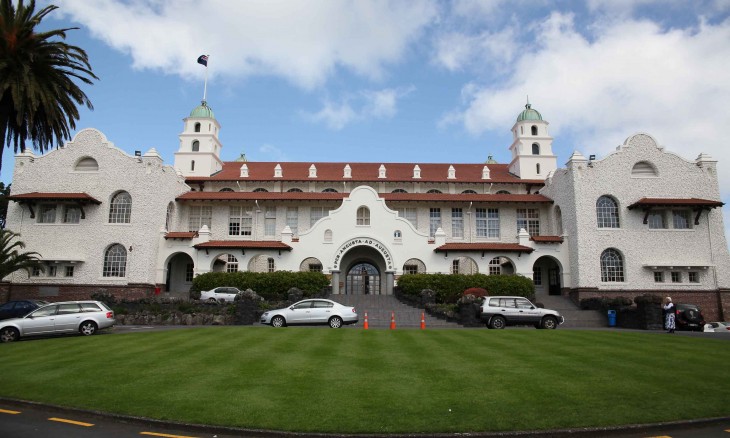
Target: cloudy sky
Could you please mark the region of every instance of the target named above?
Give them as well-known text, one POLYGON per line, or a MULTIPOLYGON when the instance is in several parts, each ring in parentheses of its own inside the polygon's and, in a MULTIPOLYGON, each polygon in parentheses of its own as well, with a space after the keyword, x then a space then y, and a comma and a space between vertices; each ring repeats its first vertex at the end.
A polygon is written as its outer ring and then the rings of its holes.
MULTIPOLYGON (((574 150, 603 157, 635 132, 650 132, 665 148, 693 161, 702 151, 717 159, 727 224, 730 213, 730 151, 725 134, 730 128, 730 0, 593 0, 581 1, 513 0, 456 1, 354 0, 289 1, 171 0, 62 0, 43 25, 49 27, 78 27, 67 40, 86 49, 99 82, 85 89, 96 109, 82 112, 78 128, 95 127, 126 152, 156 148, 171 165, 184 118, 202 100, 205 68, 195 62, 200 54, 209 54, 207 99, 222 127, 223 159, 232 160, 244 152, 253 161, 482 162, 491 154, 498 162, 509 162, 510 129, 527 98, 549 123, 561 167, 574 150)), ((12 154, 5 154, 1 179, 11 181, 12 154)))

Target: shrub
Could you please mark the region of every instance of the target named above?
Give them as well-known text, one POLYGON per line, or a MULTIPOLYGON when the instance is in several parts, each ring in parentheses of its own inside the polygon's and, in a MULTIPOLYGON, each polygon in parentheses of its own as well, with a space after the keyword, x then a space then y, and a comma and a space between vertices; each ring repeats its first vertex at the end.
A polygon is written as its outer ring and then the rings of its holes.
POLYGON ((635 297, 633 301, 638 305, 655 304, 662 304, 662 298, 658 296, 654 295, 653 295, 646 294, 635 297))
POLYGON ((400 277, 398 283, 403 295, 418 297, 422 290, 430 289, 436 292, 436 303, 444 303, 453 304, 462 296, 465 290, 472 288, 480 288, 486 290, 489 295, 511 295, 529 297, 534 294, 534 286, 532 280, 518 275, 493 275, 475 274, 471 275, 453 274, 408 274, 400 277))
POLYGON ((464 291, 463 294, 464 296, 468 295, 472 295, 475 297, 483 297, 488 296, 488 294, 486 290, 482 288, 472 287, 474 288, 469 288, 464 291))
POLYGON ((305 298, 317 296, 328 286, 330 282, 326 275, 316 272, 299 272, 281 271, 270 273, 260 273, 243 271, 229 273, 225 272, 213 272, 202 274, 194 278, 191 290, 191 299, 196 293, 199 297, 199 291, 208 290, 222 286, 235 287, 241 290, 251 289, 268 301, 283 301, 287 299, 289 289, 295 287, 301 290, 305 298))
POLYGON ((91 294, 91 299, 102 302, 106 304, 110 307, 114 306, 118 301, 116 297, 112 294, 105 291, 107 290, 101 290, 91 294))

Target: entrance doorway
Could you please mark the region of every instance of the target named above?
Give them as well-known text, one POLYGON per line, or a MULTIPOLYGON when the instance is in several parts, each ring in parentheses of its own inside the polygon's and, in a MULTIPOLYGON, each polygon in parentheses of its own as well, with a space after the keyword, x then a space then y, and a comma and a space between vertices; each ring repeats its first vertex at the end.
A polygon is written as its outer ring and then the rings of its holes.
POLYGON ((346 284, 345 293, 352 295, 379 295, 381 291, 380 287, 381 283, 380 278, 380 273, 377 267, 367 262, 361 262, 351 267, 346 276, 346 284))
POLYGON ((554 257, 548 256, 542 256, 536 260, 533 266, 533 279, 536 294, 561 295, 562 287, 561 281, 562 277, 561 266, 559 262, 554 257))

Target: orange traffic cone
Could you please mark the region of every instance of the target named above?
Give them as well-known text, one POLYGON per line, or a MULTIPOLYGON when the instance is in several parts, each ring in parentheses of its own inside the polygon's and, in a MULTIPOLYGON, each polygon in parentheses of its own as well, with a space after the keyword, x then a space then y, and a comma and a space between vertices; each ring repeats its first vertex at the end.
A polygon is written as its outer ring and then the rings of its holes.
POLYGON ((367 312, 364 315, 364 327, 363 325, 364 330, 368 330, 369 328, 367 312))
POLYGON ((422 316, 420 325, 420 329, 423 330, 426 328, 425 319, 425 314, 426 313, 422 312, 422 316))
POLYGON ((392 330, 396 329, 396 326, 394 312, 392 312, 391 318, 390 329, 392 330))

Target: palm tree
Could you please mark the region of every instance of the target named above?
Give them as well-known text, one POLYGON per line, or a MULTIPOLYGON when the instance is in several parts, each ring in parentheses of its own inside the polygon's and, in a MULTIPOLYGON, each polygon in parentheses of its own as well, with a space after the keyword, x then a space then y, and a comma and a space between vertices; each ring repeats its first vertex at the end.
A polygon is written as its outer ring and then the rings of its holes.
POLYGON ((35 0, 26 5, 24 0, 18 0, 16 9, 14 0, 0 0, 0 170, 2 165, 3 146, 13 144, 15 153, 26 150, 25 141, 30 140, 38 151, 45 152, 55 144, 62 145, 75 127, 75 121, 79 119, 78 103, 94 109, 85 93, 75 84, 74 79, 90 85, 93 79, 98 79, 93 73, 84 50, 57 40, 66 38, 66 32, 77 28, 58 29, 45 32, 37 32, 36 28, 43 18, 58 7, 50 4, 35 14, 35 0))
POLYGON ((30 276, 33 268, 37 268, 42 269, 42 264, 38 258, 39 254, 35 252, 19 252, 19 250, 24 249, 25 245, 22 241, 16 240, 20 235, 9 230, 0 230, 0 280, 19 270, 26 270, 30 276))

